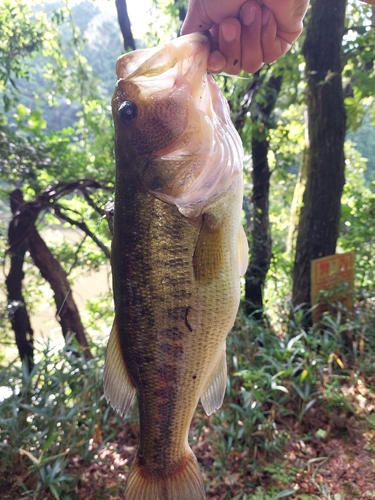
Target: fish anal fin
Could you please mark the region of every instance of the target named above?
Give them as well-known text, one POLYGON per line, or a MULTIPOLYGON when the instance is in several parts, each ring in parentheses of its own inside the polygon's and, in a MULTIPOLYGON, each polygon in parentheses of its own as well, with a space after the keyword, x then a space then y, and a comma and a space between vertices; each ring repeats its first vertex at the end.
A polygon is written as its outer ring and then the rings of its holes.
POLYGON ((171 475, 166 475, 164 471, 160 474, 148 470, 141 462, 137 455, 131 468, 126 488, 124 500, 205 500, 205 495, 203 482, 197 460, 190 448, 186 455, 174 470, 171 475))
POLYGON ((115 320, 111 332, 107 348, 103 380, 104 388, 104 397, 110 402, 112 407, 119 412, 121 416, 125 416, 133 401, 135 393, 135 389, 131 382, 122 356, 117 325, 115 320))
POLYGON ((221 356, 215 368, 212 376, 201 397, 201 403, 207 415, 211 415, 214 411, 220 408, 223 402, 224 397, 226 388, 227 372, 226 356, 226 352, 225 347, 221 356))
POLYGON ((201 284, 206 284, 210 283, 215 279, 222 269, 224 261, 224 231, 223 224, 204 213, 203 218, 203 222, 199 234, 193 257, 193 263, 194 275, 197 282, 201 284))
POLYGON ((245 274, 248 267, 248 255, 249 251, 247 238, 243 227, 241 223, 241 225, 239 230, 238 239, 238 255, 239 271, 239 275, 242 276, 245 274))

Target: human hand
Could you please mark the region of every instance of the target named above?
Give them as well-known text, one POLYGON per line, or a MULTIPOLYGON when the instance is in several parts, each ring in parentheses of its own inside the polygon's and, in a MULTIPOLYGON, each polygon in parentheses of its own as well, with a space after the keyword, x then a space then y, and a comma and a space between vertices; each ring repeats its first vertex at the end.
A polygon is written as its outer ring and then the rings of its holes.
POLYGON ((310 0, 190 0, 188 11, 180 33, 187 34, 192 32, 209 30, 213 39, 213 48, 208 61, 208 71, 216 73, 224 71, 229 74, 237 74, 242 70, 252 74, 259 69, 263 64, 272 62, 288 51, 292 43, 301 34, 303 26, 302 22, 310 0))

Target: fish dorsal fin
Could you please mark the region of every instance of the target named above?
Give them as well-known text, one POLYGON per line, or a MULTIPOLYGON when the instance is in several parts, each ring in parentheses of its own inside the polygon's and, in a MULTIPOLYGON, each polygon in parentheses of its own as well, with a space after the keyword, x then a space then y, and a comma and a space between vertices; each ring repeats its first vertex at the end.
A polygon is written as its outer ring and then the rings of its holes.
POLYGON ((223 352, 216 366, 212 376, 201 397, 201 403, 207 415, 211 415, 213 412, 221 407, 224 397, 226 388, 227 372, 226 356, 225 343, 223 352))
POLYGON ((212 282, 220 272, 222 268, 224 260, 223 250, 224 232, 222 223, 215 220, 207 214, 203 214, 203 222, 196 245, 193 257, 193 266, 195 279, 201 284, 207 284, 212 282))
POLYGON ((111 332, 107 348, 104 372, 104 396, 114 409, 118 411, 121 416, 125 416, 133 401, 135 393, 135 389, 131 382, 122 356, 117 325, 115 320, 111 332))
POLYGON ((239 230, 238 239, 238 255, 239 271, 239 275, 242 276, 245 274, 248 267, 248 255, 249 251, 247 238, 244 229, 242 225, 241 225, 239 230))

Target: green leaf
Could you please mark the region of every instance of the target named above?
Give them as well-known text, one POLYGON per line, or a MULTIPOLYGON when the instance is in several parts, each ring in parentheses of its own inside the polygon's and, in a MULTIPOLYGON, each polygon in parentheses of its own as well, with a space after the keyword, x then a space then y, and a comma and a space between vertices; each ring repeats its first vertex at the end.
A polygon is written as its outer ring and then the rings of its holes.
POLYGON ((274 499, 275 500, 284 498, 296 493, 296 491, 291 489, 287 490, 284 490, 279 493, 275 496, 273 497, 274 499))
POLYGON ((27 107, 22 104, 18 104, 16 109, 17 109, 16 121, 21 121, 25 119, 29 114, 30 113, 30 109, 26 108, 27 107))
POLYGON ((47 124, 45 120, 43 119, 40 111, 36 110, 35 110, 30 113, 28 121, 28 125, 30 130, 34 132, 40 131, 40 130, 45 128, 47 124))
POLYGON ((322 439, 326 439, 328 435, 327 431, 323 429, 319 429, 315 432, 315 436, 318 438, 322 439))
POLYGON ((308 375, 309 373, 310 372, 306 369, 304 369, 301 374, 300 377, 300 382, 302 383, 308 375))
POLYGON ((43 451, 46 451, 52 443, 52 442, 56 441, 59 436, 59 433, 56 433, 49 435, 43 446, 43 451))
POLYGON ((53 484, 50 484, 48 485, 50 490, 56 499, 56 500, 60 500, 60 496, 55 487, 53 484))

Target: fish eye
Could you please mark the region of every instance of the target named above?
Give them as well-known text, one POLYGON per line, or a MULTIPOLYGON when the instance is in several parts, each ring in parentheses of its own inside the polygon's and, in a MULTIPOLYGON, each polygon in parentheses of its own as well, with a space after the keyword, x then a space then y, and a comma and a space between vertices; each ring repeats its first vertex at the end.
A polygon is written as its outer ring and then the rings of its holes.
POLYGON ((118 112, 120 119, 123 123, 129 123, 131 122, 137 117, 138 113, 138 109, 135 103, 131 101, 126 101, 121 104, 121 105, 118 110, 118 112))

